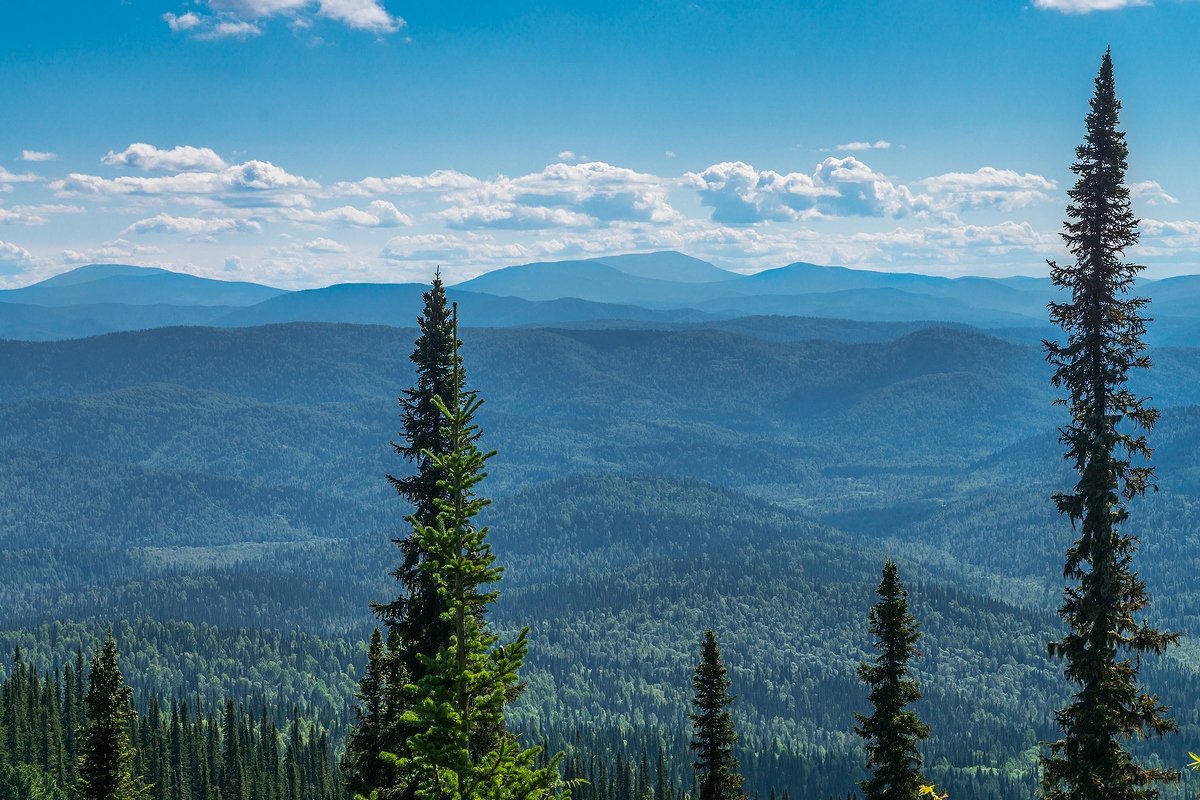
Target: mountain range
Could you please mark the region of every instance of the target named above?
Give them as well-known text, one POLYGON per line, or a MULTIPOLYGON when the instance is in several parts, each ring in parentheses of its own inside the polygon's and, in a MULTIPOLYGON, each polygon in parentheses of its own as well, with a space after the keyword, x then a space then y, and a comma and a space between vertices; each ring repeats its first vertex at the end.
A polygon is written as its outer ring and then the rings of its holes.
MULTIPOLYGON (((821 266, 800 262, 747 275, 731 272, 675 251, 579 260, 531 263, 498 269, 450 287, 450 296, 461 305, 466 327, 508 327, 547 325, 580 327, 707 326, 748 317, 782 317, 810 320, 800 325, 808 332, 817 318, 894 323, 919 321, 971 325, 1016 341, 1035 343, 1048 334, 1045 306, 1056 294, 1048 278, 945 277, 821 266)), ((31 341, 68 339, 113 332, 176 326, 240 327, 291 322, 321 322, 410 326, 419 312, 424 284, 341 284, 295 292, 252 283, 215 280, 156 268, 94 263, 19 289, 0 291, 0 338, 31 341)), ((1157 281, 1141 280, 1138 290, 1153 299, 1152 345, 1200 345, 1200 276, 1180 276, 1157 281)))

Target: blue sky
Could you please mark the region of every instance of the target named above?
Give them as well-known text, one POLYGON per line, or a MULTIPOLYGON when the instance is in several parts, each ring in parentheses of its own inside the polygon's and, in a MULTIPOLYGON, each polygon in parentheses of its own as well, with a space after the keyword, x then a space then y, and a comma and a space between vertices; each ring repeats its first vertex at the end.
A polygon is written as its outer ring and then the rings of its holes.
POLYGON ((1155 276, 1200 271, 1200 163, 1193 144, 1200 125, 1200 2, 1131 0, 726 2, 412 2, 381 0, 43 0, 0 5, 0 286, 18 286, 93 260, 159 265, 200 274, 302 287, 341 281, 425 280, 439 262, 452 281, 511 263, 674 248, 744 272, 797 261, 944 274, 1046 274, 1044 259, 1063 254, 1057 234, 1093 77, 1105 47, 1113 48, 1143 242, 1134 254, 1155 276))

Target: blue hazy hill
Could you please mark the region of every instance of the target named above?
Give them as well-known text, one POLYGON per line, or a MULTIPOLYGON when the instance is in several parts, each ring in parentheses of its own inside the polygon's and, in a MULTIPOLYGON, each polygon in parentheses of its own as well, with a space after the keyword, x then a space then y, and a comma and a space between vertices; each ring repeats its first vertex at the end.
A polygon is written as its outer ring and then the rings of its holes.
POLYGON ((85 266, 26 287, 0 291, 0 302, 54 307, 111 303, 130 305, 243 306, 255 304, 284 293, 284 290, 253 283, 215 280, 161 269, 111 264, 95 264, 85 266))

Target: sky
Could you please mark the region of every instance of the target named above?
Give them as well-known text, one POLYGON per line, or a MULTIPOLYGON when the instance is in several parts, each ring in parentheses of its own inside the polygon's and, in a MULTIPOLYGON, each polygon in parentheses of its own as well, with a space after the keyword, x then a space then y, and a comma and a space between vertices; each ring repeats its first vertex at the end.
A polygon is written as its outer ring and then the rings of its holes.
POLYGON ((0 288, 25 285, 91 262, 129 263, 298 289, 347 282, 426 281, 439 264, 450 283, 512 264, 672 248, 743 273, 800 262, 946 275, 1046 275, 1046 259, 1066 256, 1059 236, 1074 155, 1101 56, 1111 46, 1130 155, 1128 177, 1142 240, 1130 254, 1153 277, 1200 272, 1200 47, 1200 0, 675 0, 544 2, 527 0, 41 0, 0 3, 0 288))

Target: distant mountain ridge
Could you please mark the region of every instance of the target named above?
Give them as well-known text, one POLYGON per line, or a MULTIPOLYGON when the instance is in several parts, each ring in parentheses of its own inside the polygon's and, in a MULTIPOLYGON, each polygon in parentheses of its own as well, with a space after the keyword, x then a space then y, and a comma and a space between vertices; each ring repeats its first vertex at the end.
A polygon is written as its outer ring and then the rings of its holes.
POLYGON ((286 292, 280 289, 253 283, 215 280, 161 269, 115 264, 91 264, 22 288, 0 291, 0 303, 9 303, 55 307, 109 303, 128 305, 222 306, 241 306, 255 304, 286 292))
MULTIPOLYGON (((935 322, 994 329, 1010 340, 1035 343, 1047 334, 1046 306, 1056 291, 1048 278, 945 277, 915 273, 892 273, 800 262, 751 274, 739 274, 673 250, 516 265, 491 271, 449 287, 451 297, 463 306, 465 325, 476 327, 540 326, 633 327, 708 324, 745 317, 771 316, 884 323, 935 322)), ((19 289, 0 291, 0 339, 52 340, 169 326, 240 327, 293 322, 325 322, 410 327, 420 312, 424 284, 339 284, 294 292, 253 283, 210 279, 156 268, 94 263, 19 289)), ((1138 291, 1154 300, 1149 338, 1152 345, 1200 346, 1200 276, 1180 276, 1156 281, 1140 281, 1138 291)))

